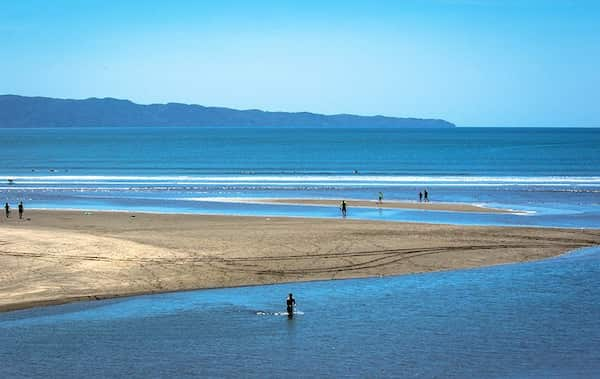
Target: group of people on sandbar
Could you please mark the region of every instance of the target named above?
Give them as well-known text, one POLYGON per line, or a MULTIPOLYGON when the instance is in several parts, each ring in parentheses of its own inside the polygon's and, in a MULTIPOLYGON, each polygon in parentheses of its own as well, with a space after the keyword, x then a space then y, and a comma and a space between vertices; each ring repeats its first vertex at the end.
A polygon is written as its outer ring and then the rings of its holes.
MULTIPOLYGON (((20 203, 19 201, 18 207, 19 219, 21 219, 23 218, 24 208, 22 200, 20 203)), ((11 211, 10 206, 8 202, 6 202, 4 207, 5 211, 5 215, 7 219, 8 217, 9 219, 11 211)))
POLYGON ((429 202, 428 190, 427 192, 426 188, 423 192, 419 192, 419 202, 429 202))

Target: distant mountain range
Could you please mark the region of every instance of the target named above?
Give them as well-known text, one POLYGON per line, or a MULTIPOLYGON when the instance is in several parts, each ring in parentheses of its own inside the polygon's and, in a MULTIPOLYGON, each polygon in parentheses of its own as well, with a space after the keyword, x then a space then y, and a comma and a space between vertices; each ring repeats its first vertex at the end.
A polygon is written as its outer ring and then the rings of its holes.
POLYGON ((387 128, 450 128, 456 125, 444 120, 434 119, 402 118, 379 116, 361 116, 345 114, 326 115, 304 112, 293 113, 283 112, 269 112, 258 110, 239 110, 217 107, 209 107, 176 103, 141 105, 130 101, 110 98, 91 98, 83 100, 63 99, 40 97, 28 97, 13 95, 0 95, 0 128, 67 127, 135 127, 174 126, 185 127, 189 126, 212 127, 323 127, 346 128, 360 127, 387 128))

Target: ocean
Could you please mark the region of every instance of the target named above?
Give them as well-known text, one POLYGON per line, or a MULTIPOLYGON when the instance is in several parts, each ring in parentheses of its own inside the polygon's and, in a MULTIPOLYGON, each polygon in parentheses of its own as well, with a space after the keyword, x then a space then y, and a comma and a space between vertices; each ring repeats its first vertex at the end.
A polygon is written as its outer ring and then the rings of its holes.
POLYGON ((340 217, 337 207, 249 204, 239 201, 250 198, 294 198, 375 199, 381 190, 387 200, 417 201, 418 192, 428 189, 432 201, 472 203, 522 211, 516 215, 465 214, 389 209, 350 209, 349 218, 479 225, 523 225, 600 228, 600 129, 552 128, 465 128, 430 130, 347 129, 150 128, 63 128, 59 129, 0 129, 3 147, 0 151, 0 197, 12 204, 23 201, 28 208, 105 210, 269 216, 340 217))
MULTIPOLYGON (((600 251, 597 247, 538 262, 404 276, 193 291, 53 306, 0 314, 0 377, 270 377, 586 378, 600 375, 600 251), (298 314, 290 321, 282 313, 287 292, 293 292, 298 302, 298 314)), ((418 192, 427 189, 433 202, 462 202, 516 210, 514 214, 493 214, 391 209, 350 208, 348 218, 476 225, 498 225, 585 228, 600 228, 600 129, 466 128, 436 130, 320 129, 113 128, 73 129, 0 129, 0 197, 14 205, 21 200, 30 208, 105 210, 240 215, 340 218, 336 207, 250 204, 243 201, 250 198, 277 198, 375 199, 381 190, 386 200, 417 201, 418 192)))

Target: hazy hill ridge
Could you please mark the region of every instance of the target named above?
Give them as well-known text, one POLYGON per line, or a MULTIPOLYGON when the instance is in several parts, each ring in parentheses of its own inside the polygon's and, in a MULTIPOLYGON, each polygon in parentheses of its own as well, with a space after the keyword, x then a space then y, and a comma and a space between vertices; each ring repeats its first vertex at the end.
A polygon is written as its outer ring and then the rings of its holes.
POLYGON ((306 112, 291 113, 287 112, 269 112, 258 110, 240 110, 218 107, 209 107, 176 103, 141 105, 130 101, 110 98, 92 98, 81 100, 48 98, 44 97, 28 97, 13 95, 0 95, 0 128, 61 127, 130 127, 173 126, 238 127, 337 127, 442 128, 456 127, 448 121, 435 119, 401 118, 380 116, 362 116, 345 114, 325 115, 306 112))

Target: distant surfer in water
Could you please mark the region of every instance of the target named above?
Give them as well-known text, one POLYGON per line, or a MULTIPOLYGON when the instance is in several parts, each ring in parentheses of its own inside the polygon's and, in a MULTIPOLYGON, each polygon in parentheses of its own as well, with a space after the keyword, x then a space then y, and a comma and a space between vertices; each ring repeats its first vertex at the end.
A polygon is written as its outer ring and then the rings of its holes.
POLYGON ((347 206, 345 200, 343 200, 341 204, 341 208, 342 216, 345 217, 346 217, 347 211, 347 206))
POLYGON ((378 199, 378 203, 381 204, 382 204, 383 198, 383 192, 379 192, 378 199))
POLYGON ((296 303, 295 299, 293 297, 292 293, 289 293, 289 295, 286 301, 287 310, 288 318, 293 318, 293 315, 294 307, 296 303))

